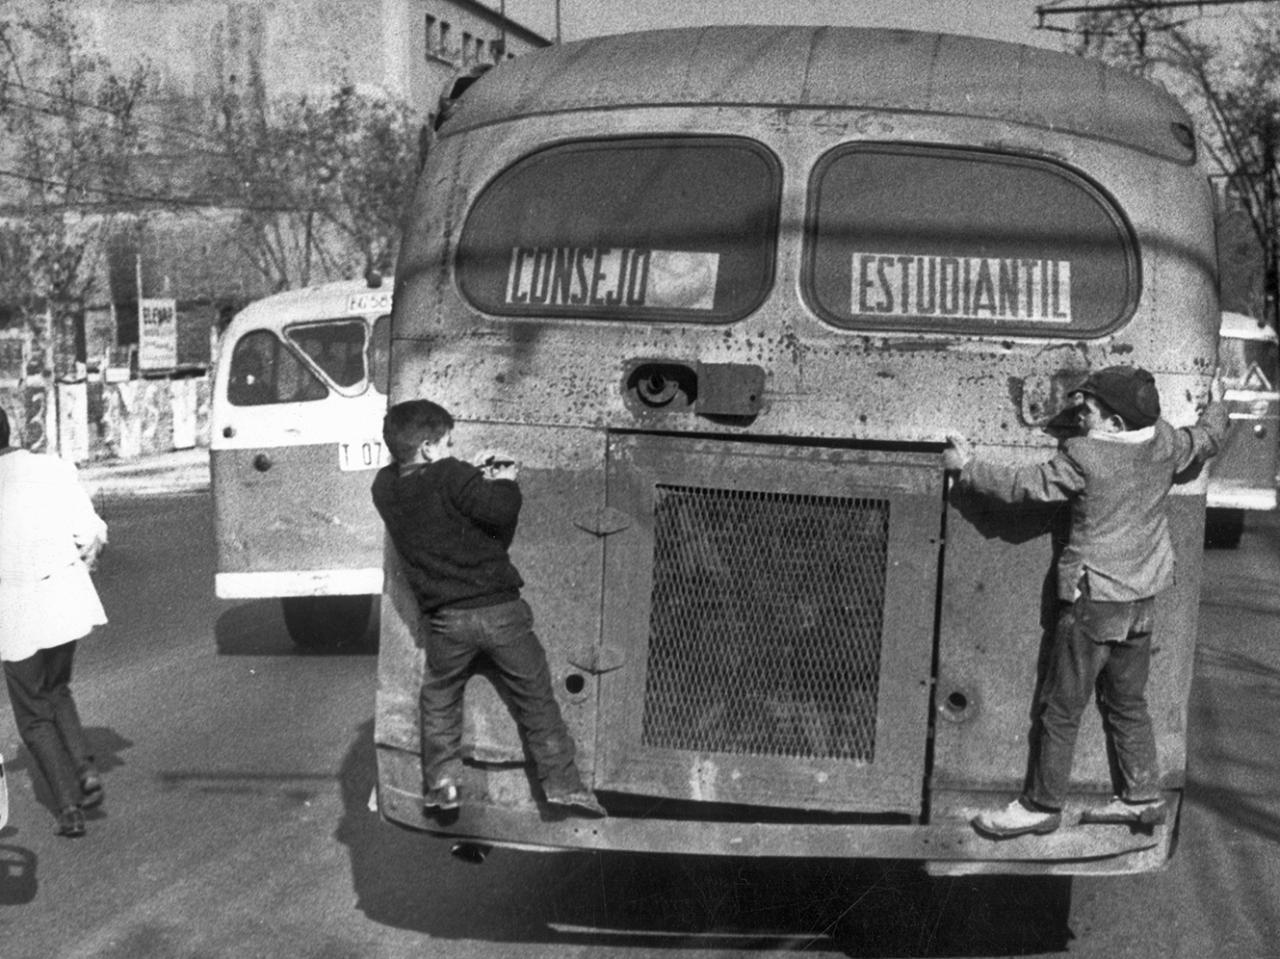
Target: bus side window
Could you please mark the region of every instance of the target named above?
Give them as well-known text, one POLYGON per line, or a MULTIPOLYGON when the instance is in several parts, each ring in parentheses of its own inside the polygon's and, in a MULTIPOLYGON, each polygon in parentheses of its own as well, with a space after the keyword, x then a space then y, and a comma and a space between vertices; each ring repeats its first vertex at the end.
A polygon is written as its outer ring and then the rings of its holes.
POLYGON ((389 314, 377 318, 373 326, 369 349, 369 360, 370 379, 374 387, 380 394, 387 395, 389 388, 390 335, 391 326, 389 314))
POLYGON ((246 406, 319 400, 325 398, 329 391, 297 358, 289 352, 270 331, 259 330, 248 333, 238 341, 233 351, 229 373, 228 398, 232 405, 246 406))
POLYGON ((300 349, 337 385, 344 388, 360 386, 365 380, 365 323, 358 318, 339 322, 332 321, 289 328, 286 333, 290 341, 300 349))

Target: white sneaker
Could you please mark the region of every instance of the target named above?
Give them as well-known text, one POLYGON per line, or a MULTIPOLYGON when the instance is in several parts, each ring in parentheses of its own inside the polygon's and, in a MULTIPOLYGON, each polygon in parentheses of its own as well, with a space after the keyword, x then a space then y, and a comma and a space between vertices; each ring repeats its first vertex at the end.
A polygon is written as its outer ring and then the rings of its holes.
POLYGON ((1135 824, 1150 826, 1164 823, 1167 816, 1167 807, 1163 800, 1132 803, 1113 796, 1108 804, 1082 811, 1080 819, 1081 823, 1107 824, 1135 824))
POLYGON ((980 813, 970 821, 976 831, 990 837, 999 839, 1010 838, 1026 834, 1044 835, 1055 831, 1061 825, 1061 812, 1047 812, 1029 809, 1020 799, 1015 799, 1002 809, 996 811, 980 813))
POLYGON ((436 810, 446 811, 458 808, 460 804, 459 791, 455 781, 448 779, 444 779, 435 787, 427 790, 424 796, 423 807, 425 812, 429 813, 436 810))

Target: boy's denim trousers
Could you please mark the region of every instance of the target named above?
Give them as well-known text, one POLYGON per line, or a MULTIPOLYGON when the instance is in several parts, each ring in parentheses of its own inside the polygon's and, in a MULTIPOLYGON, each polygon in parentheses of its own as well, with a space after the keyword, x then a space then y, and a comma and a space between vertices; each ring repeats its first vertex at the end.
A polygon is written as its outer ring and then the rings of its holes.
POLYGON ((41 650, 27 659, 4 662, 3 667, 9 696, 19 734, 48 785, 58 811, 77 805, 82 797, 79 776, 93 767, 93 757, 70 688, 76 640, 49 649, 41 650))
POLYGON ((1130 802, 1151 801, 1160 798, 1155 740, 1145 694, 1149 671, 1154 597, 1131 602, 1101 602, 1090 599, 1086 585, 1081 597, 1061 608, 1049 664, 1041 692, 1039 716, 1033 735, 1030 777, 1024 798, 1041 809, 1060 810, 1065 806, 1076 740, 1083 713, 1096 694, 1105 732, 1115 756, 1121 781, 1119 795, 1130 802))
POLYGON ((554 697, 546 653, 533 631, 533 615, 526 601, 519 599, 490 606, 439 610, 429 616, 426 643, 426 667, 420 694, 422 752, 425 786, 434 789, 445 779, 459 780, 464 688, 474 660, 484 654, 495 667, 502 694, 512 710, 535 765, 537 776, 547 793, 565 793, 583 788, 574 760, 575 747, 554 697))

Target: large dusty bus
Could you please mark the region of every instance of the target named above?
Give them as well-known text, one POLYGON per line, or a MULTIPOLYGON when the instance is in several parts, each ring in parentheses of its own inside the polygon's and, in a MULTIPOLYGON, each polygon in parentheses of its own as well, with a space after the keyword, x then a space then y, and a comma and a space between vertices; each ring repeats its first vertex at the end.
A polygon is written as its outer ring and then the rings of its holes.
POLYGON ((211 411, 211 478, 217 546, 215 592, 219 598, 280 598, 287 632, 303 648, 331 648, 368 639, 374 599, 382 590, 382 526, 370 501, 369 486, 376 469, 388 460, 381 442, 381 421, 386 405, 391 286, 346 280, 278 294, 253 302, 235 317, 221 336, 211 411))
POLYGON ((1077 824, 1072 813, 1109 798, 1114 789, 1096 714, 1082 730, 1067 823, 1051 835, 991 841, 975 834, 969 818, 1018 794, 1026 775, 1028 734, 1053 608, 1052 570, 1066 515, 1060 510, 1003 508, 958 495, 941 465, 946 434, 967 434, 984 455, 1026 464, 1049 458, 1056 442, 1050 421, 1088 370, 1123 362, 1153 370, 1171 423, 1194 423, 1214 370, 1218 315, 1211 197, 1187 114, 1164 91, 1090 60, 986 40, 887 30, 741 27, 639 33, 574 42, 504 63, 469 86, 437 132, 406 228, 392 320, 391 401, 430 397, 454 412, 458 455, 496 446, 520 459, 524 508, 513 550, 583 766, 610 817, 594 821, 554 813, 529 777, 513 721, 482 669, 466 687, 463 801, 459 811, 423 814, 416 699, 423 666, 416 608, 390 549, 383 601, 376 730, 380 809, 391 822, 472 843, 668 853, 918 860, 937 873, 1122 873, 1155 870, 1172 855, 1185 779, 1187 720, 1201 571, 1205 478, 1189 477, 1170 500, 1179 579, 1162 600, 1150 693, 1170 822, 1149 829, 1077 824))

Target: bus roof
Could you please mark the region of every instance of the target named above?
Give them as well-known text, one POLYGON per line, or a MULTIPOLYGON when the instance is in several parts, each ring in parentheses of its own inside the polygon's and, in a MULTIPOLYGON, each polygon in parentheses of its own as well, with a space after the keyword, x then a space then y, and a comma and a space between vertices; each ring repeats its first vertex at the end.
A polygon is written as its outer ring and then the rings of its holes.
POLYGON ((260 324, 266 319, 282 324, 317 319, 390 312, 392 289, 392 282, 384 281, 380 287, 371 287, 363 279, 331 282, 278 293, 252 302, 236 315, 235 320, 260 324))
POLYGON ((959 114, 1056 129, 1118 142, 1187 164, 1195 159, 1188 115, 1173 97, 1152 84, 1096 61, 1017 44, 944 34, 865 28, 731 26, 648 31, 587 39, 536 51, 503 63, 469 87, 440 136, 529 115, 612 108, 703 104, 775 106, 785 108, 862 108, 959 114))

